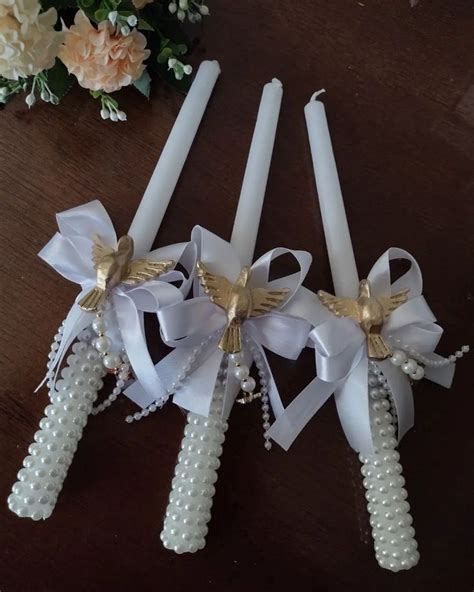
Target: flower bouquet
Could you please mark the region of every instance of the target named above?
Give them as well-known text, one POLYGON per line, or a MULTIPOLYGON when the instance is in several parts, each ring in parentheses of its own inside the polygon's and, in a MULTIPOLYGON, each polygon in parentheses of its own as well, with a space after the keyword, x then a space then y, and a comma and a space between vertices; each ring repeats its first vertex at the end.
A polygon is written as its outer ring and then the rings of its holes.
POLYGON ((56 106, 75 82, 89 91, 91 96, 100 102, 100 117, 114 121, 124 121, 127 117, 112 94, 131 84, 146 97, 150 94, 151 70, 183 90, 187 89, 187 77, 192 71, 192 66, 183 62, 183 57, 188 51, 190 42, 185 31, 185 21, 197 23, 210 12, 202 0, 60 0, 0 0, 0 103, 5 103, 15 94, 24 93, 26 104, 31 108, 39 98, 56 106))

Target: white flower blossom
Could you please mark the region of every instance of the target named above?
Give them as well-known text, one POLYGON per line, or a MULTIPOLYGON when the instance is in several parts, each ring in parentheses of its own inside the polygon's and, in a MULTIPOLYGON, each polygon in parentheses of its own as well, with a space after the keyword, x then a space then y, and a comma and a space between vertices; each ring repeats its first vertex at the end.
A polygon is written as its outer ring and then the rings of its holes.
POLYGON ((187 18, 192 23, 198 23, 202 18, 202 16, 206 16, 210 14, 209 8, 199 0, 194 0, 190 2, 187 0, 173 0, 168 4, 168 9, 171 14, 176 14, 177 18, 182 22, 187 18))

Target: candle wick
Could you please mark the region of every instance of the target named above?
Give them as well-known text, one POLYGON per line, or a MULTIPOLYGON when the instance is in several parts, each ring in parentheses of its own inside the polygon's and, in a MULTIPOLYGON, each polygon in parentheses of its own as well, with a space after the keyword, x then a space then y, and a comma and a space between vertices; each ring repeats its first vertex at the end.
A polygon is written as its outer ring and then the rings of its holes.
POLYGON ((319 95, 326 92, 325 89, 321 89, 317 91, 311 96, 310 102, 311 101, 315 101, 319 95))
POLYGON ((280 87, 281 88, 283 87, 282 83, 279 79, 275 78, 273 78, 271 82, 271 83, 280 87))

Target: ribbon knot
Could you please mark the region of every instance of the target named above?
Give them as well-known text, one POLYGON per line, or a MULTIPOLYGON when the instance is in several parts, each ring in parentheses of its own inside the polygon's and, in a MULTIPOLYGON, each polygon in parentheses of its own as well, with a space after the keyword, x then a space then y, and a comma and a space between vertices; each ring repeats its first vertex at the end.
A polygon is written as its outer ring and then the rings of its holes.
MULTIPOLYGON (((145 312, 157 312, 160 308, 183 300, 192 285, 192 272, 196 259, 196 248, 192 243, 180 243, 152 251, 146 255, 147 259, 154 261, 167 259, 182 263, 189 276, 173 269, 154 280, 145 281, 133 286, 120 283, 109 290, 109 304, 104 313, 109 324, 120 329, 111 333, 114 348, 125 350, 135 374, 145 390, 157 396, 164 396, 166 392, 157 375, 146 345, 143 321, 145 312), (169 282, 181 282, 178 288, 169 282)), ((64 277, 80 285, 81 289, 65 319, 62 342, 52 361, 51 370, 58 372, 67 350, 80 333, 92 323, 95 314, 81 309, 78 303, 96 284, 96 271, 92 259, 94 241, 97 235, 105 246, 116 249, 118 240, 112 222, 101 202, 96 200, 57 214, 58 231, 38 255, 64 277)))
MULTIPOLYGON (((315 350, 315 356, 317 377, 295 398, 270 428, 269 435, 284 448, 288 449, 299 433, 330 396, 334 394, 340 421, 350 445, 357 451, 366 454, 374 453, 369 414, 367 336, 351 318, 340 318, 332 315, 319 316, 321 320, 311 332, 309 338, 315 350)), ((383 326, 381 336, 389 342, 401 343, 424 355, 433 353, 443 332, 422 295, 422 275, 416 260, 408 252, 398 248, 390 248, 375 263, 368 277, 374 296, 391 295, 408 288, 408 300, 394 311, 383 326), (408 260, 410 264, 410 269, 392 284, 390 262, 396 259, 408 260)), ((412 390, 408 376, 387 359, 377 363, 383 372, 392 393, 398 419, 398 434, 399 440, 414 424, 414 408, 412 390)), ((427 367, 425 373, 427 378, 449 388, 454 372, 454 364, 449 364, 434 371, 427 367)))

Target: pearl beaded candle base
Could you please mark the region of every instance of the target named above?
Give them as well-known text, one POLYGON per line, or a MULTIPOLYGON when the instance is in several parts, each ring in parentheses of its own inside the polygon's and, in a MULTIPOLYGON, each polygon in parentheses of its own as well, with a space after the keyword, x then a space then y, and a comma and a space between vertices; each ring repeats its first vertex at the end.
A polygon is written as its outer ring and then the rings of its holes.
POLYGON ((394 414, 390 412, 390 393, 387 382, 375 362, 371 362, 369 372, 370 418, 375 450, 375 454, 368 456, 359 455, 362 464, 361 471, 364 478, 363 484, 366 489, 367 508, 369 512, 376 558, 381 567, 393 571, 406 570, 416 565, 420 559, 415 538, 415 529, 411 526, 412 518, 409 512, 410 506, 407 500, 407 492, 404 488, 405 480, 402 475, 402 467, 399 461, 400 456, 396 449, 397 442, 395 437, 396 427, 394 414))
POLYGON ((23 467, 18 474, 18 481, 13 485, 12 492, 8 499, 9 509, 21 517, 27 517, 35 520, 46 519, 52 514, 60 491, 92 408, 93 403, 97 397, 97 392, 102 386, 102 378, 105 374, 105 369, 95 348, 83 340, 73 344, 72 348, 73 354, 68 357, 68 365, 61 372, 62 377, 51 392, 51 404, 46 407, 45 414, 34 437, 35 442, 28 447, 29 456, 23 460, 23 467))
POLYGON ((220 465, 219 458, 223 450, 222 446, 228 426, 222 419, 223 388, 220 384, 215 389, 209 417, 204 417, 191 412, 187 416, 187 422, 176 467, 163 528, 160 537, 165 547, 180 554, 187 552, 193 553, 205 546, 208 529, 207 524, 211 518, 211 509, 215 491, 214 484, 217 479, 217 470, 220 465))

